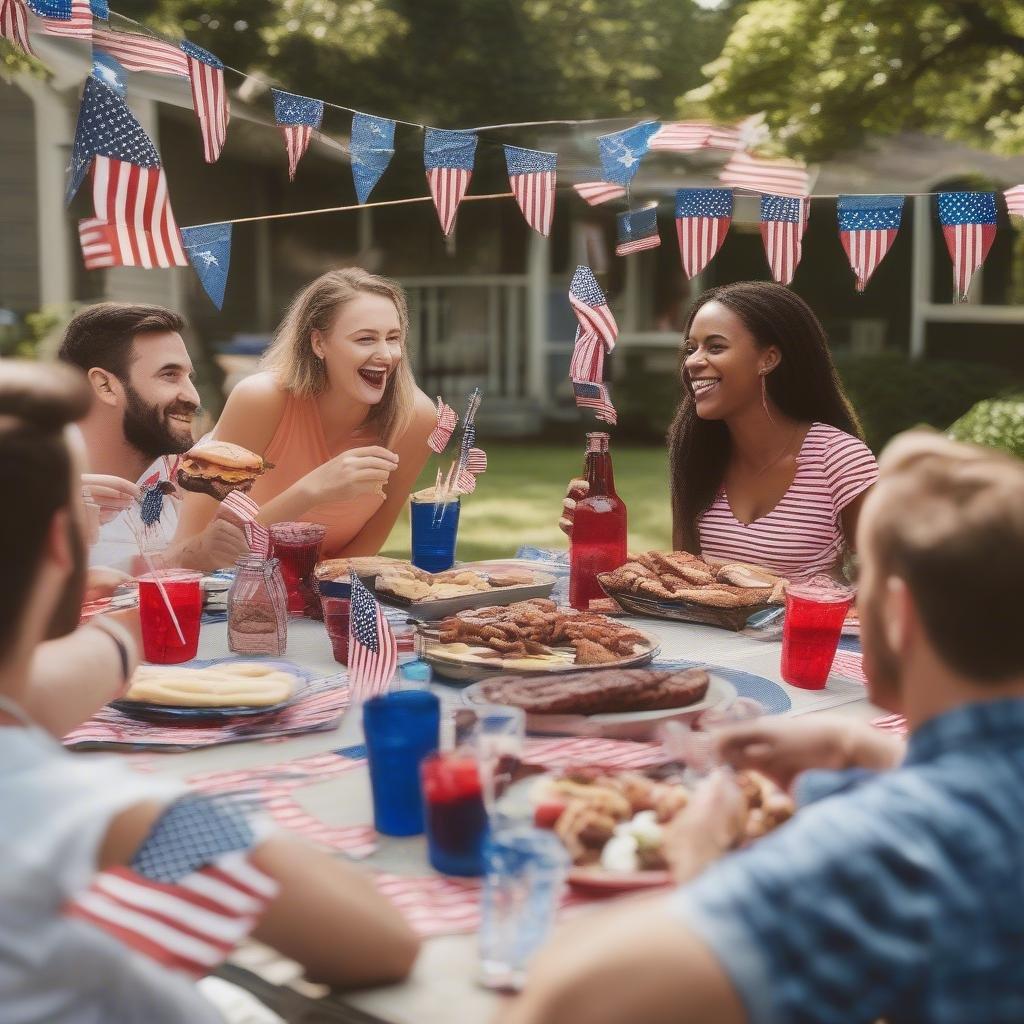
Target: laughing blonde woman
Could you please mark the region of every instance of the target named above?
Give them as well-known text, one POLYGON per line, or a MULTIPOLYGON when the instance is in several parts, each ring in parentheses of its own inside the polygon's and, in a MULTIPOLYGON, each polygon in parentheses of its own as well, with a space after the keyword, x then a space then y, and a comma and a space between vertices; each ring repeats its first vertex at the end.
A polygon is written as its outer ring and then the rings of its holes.
MULTIPOLYGON (((417 388, 407 359, 408 311, 404 291, 391 280, 354 268, 327 272, 297 294, 261 363, 261 371, 241 381, 232 391, 212 436, 258 453, 274 466, 254 484, 250 496, 261 505, 260 521, 266 524, 294 520, 323 524, 327 530, 322 550, 325 558, 376 554, 387 538, 430 453, 426 441, 436 421, 433 403, 417 388)), ((203 494, 186 495, 178 536, 199 533, 216 513, 218 503, 203 494)))

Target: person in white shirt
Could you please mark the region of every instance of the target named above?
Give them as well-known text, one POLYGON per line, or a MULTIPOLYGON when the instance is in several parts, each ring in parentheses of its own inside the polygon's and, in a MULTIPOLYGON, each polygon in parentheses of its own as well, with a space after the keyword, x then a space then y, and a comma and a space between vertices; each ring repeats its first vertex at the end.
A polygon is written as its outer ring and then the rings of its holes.
MULTIPOLYGON (((179 315, 162 307, 121 303, 101 303, 83 309, 68 324, 58 358, 83 370, 95 395, 92 406, 80 425, 93 472, 136 482, 141 492, 164 480, 174 483, 177 457, 193 446, 192 423, 201 401, 192 381, 193 366, 181 334, 185 324, 179 315)), ((180 496, 165 495, 159 520, 146 529, 144 542, 161 564, 208 571, 233 565, 237 558, 249 552, 243 532, 237 525, 217 518, 198 536, 175 542, 180 496)), ((138 562, 141 520, 135 507, 101 521, 99 539, 90 552, 90 563, 135 573, 143 568, 138 562)), ((102 484, 90 489, 93 500, 103 502, 102 484)))

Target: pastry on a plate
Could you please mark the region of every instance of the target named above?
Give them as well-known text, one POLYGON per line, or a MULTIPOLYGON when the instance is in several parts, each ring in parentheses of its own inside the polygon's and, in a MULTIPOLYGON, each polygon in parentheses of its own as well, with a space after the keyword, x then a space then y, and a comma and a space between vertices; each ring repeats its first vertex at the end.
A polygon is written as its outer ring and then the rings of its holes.
POLYGON ((199 669, 176 666, 140 666, 133 675, 130 686, 123 699, 145 703, 184 707, 258 707, 279 704, 289 699, 295 690, 296 676, 264 664, 244 662, 227 662, 199 669))
POLYGON ((488 572, 489 585, 494 588, 500 588, 522 586, 529 586, 535 582, 535 575, 527 570, 513 569, 497 570, 488 572))

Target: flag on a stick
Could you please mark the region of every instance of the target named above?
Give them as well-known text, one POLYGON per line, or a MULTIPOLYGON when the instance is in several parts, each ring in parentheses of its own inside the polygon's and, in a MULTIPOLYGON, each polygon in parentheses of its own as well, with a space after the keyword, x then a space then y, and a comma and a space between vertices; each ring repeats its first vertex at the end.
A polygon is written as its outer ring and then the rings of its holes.
POLYGON ((179 47, 154 36, 138 33, 114 31, 110 29, 97 29, 93 35, 94 44, 113 56, 125 69, 135 72, 147 72, 185 77, 189 74, 187 55, 179 47))
POLYGON ((276 122, 281 128, 285 141, 288 159, 289 180, 294 180, 298 164, 308 147, 314 132, 319 130, 323 118, 324 104, 322 100, 301 96, 272 88, 276 122))
POLYGON ((428 438, 428 445, 432 451, 439 454, 443 452, 447 446, 458 422, 458 416, 454 409, 446 404, 439 395, 437 401, 437 416, 436 425, 428 438))
POLYGON ((478 136, 471 132, 441 130, 427 127, 424 146, 424 162, 427 178, 443 232, 447 236, 453 229, 459 205, 467 190, 472 176, 478 136))
POLYGON ((622 256, 658 247, 661 243, 657 225, 657 210, 656 205, 636 211, 628 211, 617 216, 617 243, 615 251, 617 255, 622 256))
POLYGON ((984 262, 996 235, 996 209, 994 192, 942 192, 938 197, 939 215, 945 239, 954 268, 954 291, 956 301, 965 301, 975 272, 984 262))
POLYGON ((28 20, 27 9, 23 0, 0 0, 0 38, 4 38, 27 54, 33 54, 29 41, 28 20))
POLYGON ((614 348, 618 332, 617 324, 607 302, 606 298, 590 268, 586 266, 581 265, 576 268, 569 290, 569 301, 582 327, 597 334, 609 352, 614 348))
POLYGON ((397 666, 397 641, 385 616, 376 600, 354 571, 351 578, 349 682, 354 703, 360 703, 371 697, 387 691, 397 666))
POLYGON ((837 211, 841 241, 856 279, 856 291, 863 292, 871 276, 888 252, 899 230, 904 197, 896 195, 839 195, 837 202, 837 211))
POLYGON ((359 203, 365 203, 389 164, 394 152, 395 121, 388 119, 356 112, 353 117, 350 141, 350 154, 354 183, 359 203))
POLYGON ((613 425, 617 424, 617 415, 611 400, 607 387, 603 384, 581 381, 574 381, 573 385, 575 398, 577 407, 591 409, 599 420, 613 425))
POLYGON ((504 150, 511 189, 529 225, 544 236, 549 236, 554 211, 556 188, 556 154, 505 145, 504 150))
POLYGON ((767 159, 755 157, 745 152, 737 151, 730 159, 718 177, 724 186, 773 195, 799 198, 807 195, 809 191, 809 176, 806 166, 792 161, 767 159))
POLYGON ((622 186, 602 181, 591 181, 572 185, 574 191, 591 206, 600 205, 613 199, 624 197, 627 190, 622 186))
POLYGON ((207 163, 217 162, 225 142, 230 113, 224 78, 224 65, 216 56, 184 39, 180 45, 186 57, 194 108, 200 125, 204 148, 204 158, 207 163))
POLYGON ((762 195, 760 205, 760 230, 767 258, 774 280, 783 285, 790 285, 802 255, 802 239, 806 229, 810 205, 808 197, 798 198, 775 195, 762 195))
POLYGON ((677 190, 675 213, 678 240, 682 264, 687 278, 691 279, 703 270, 720 249, 731 224, 733 208, 733 194, 731 189, 707 188, 687 188, 677 190))

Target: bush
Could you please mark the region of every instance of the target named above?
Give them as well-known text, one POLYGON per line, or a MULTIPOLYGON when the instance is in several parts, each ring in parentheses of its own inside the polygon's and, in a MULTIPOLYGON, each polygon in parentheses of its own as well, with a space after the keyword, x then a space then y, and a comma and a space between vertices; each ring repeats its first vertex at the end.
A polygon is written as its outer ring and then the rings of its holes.
POLYGON ((949 435, 956 440, 997 448, 1024 459, 1024 393, 1002 399, 992 399, 979 402, 949 428, 949 435))

